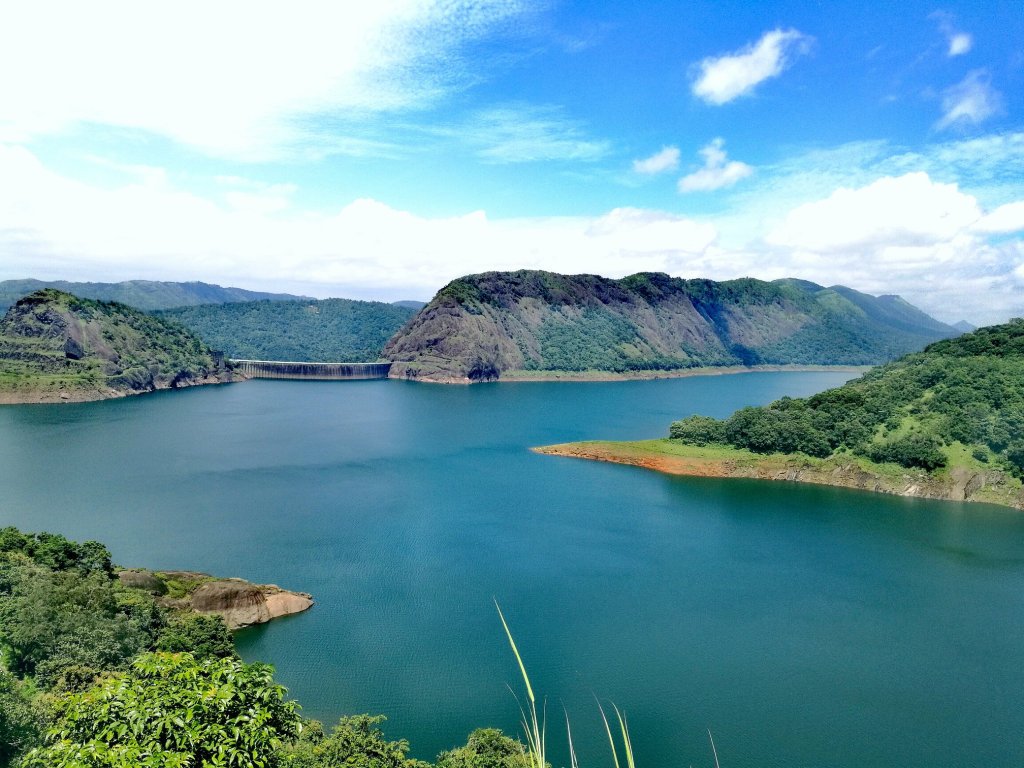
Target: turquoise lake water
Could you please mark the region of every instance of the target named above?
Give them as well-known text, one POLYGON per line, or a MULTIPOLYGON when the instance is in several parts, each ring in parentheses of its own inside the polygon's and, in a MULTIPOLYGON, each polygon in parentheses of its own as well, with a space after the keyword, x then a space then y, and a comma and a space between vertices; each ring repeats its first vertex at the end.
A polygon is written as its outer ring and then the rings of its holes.
POLYGON ((331 721, 343 713, 384 712, 388 736, 410 739, 413 755, 426 759, 463 742, 474 726, 517 728, 519 677, 491 599, 500 600, 539 695, 547 696, 552 763, 566 764, 563 707, 569 712, 583 768, 612 765, 593 697, 613 701, 627 713, 639 768, 713 765, 706 730, 711 729, 724 768, 823 766, 1019 766, 1024 764, 1024 515, 997 507, 926 501, 794 484, 669 477, 637 468, 531 454, 528 446, 590 438, 633 439, 664 435, 671 420, 693 413, 723 416, 744 405, 818 391, 845 380, 841 373, 761 373, 655 381, 604 383, 524 383, 450 387, 384 381, 339 383, 258 381, 93 404, 0 407, 0 523, 107 542, 120 564, 195 569, 308 591, 318 599, 314 610, 239 634, 245 659, 269 661, 308 715, 331 721))

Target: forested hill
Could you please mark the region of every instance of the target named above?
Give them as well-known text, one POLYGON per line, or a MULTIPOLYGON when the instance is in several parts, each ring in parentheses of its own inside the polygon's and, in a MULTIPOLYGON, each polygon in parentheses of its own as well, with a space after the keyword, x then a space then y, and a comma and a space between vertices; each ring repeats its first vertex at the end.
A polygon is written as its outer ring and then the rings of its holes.
POLYGON ((84 298, 106 301, 115 301, 145 311, 191 305, 259 300, 292 300, 306 298, 300 296, 250 291, 200 282, 175 282, 136 280, 113 283, 91 282, 45 281, 30 279, 0 281, 0 314, 22 297, 45 288, 54 288, 84 298))
POLYGON ((485 380, 498 378, 504 371, 603 371, 670 370, 706 366, 773 364, 878 364, 958 333, 895 296, 872 297, 842 286, 828 288, 800 280, 761 281, 747 278, 723 282, 678 279, 661 273, 641 273, 617 280, 591 275, 568 276, 542 271, 489 272, 460 278, 447 285, 384 349, 384 358, 396 362, 391 375, 442 380, 485 380))
POLYGON ((369 362, 377 360, 386 341, 415 314, 416 308, 393 304, 342 299, 299 301, 264 301, 201 305, 157 312, 157 316, 177 321, 194 332, 213 348, 223 351, 229 358, 321 362, 369 362))
POLYGON ((45 289, 23 298, 10 308, 0 322, 0 402, 41 402, 63 400, 93 400, 155 390, 230 380, 230 374, 205 345, 185 328, 120 304, 84 299, 52 289, 45 289))
POLYGON ((884 464, 948 473, 959 467, 984 479, 986 470, 1003 470, 1019 478, 1024 477, 1024 318, 1006 324, 984 328, 957 338, 938 342, 920 352, 875 369, 841 387, 803 399, 783 399, 763 408, 744 408, 723 421, 697 415, 674 423, 669 434, 675 440, 693 445, 725 445, 761 453, 800 453, 822 458, 844 454, 884 464))

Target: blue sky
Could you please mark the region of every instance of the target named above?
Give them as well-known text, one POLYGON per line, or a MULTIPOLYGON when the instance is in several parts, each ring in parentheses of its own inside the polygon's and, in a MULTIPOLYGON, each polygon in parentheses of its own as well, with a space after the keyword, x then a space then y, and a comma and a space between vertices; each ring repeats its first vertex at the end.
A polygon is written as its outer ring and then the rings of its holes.
POLYGON ((898 293, 941 319, 988 323, 1024 313, 1024 11, 1019 0, 965 3, 535 2, 528 0, 383 0, 368 8, 337 2, 74 3, 42 1, 0 7, 0 277, 201 280, 250 288, 358 298, 427 298, 454 276, 493 269, 539 268, 620 276, 649 269, 686 277, 797 277, 876 293, 898 293))

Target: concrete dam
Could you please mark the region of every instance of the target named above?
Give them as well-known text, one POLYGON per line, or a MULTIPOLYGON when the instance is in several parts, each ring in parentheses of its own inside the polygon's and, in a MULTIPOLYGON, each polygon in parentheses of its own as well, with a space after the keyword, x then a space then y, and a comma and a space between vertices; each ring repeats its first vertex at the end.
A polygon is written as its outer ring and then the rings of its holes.
POLYGON ((392 364, 388 362, 384 363, 332 363, 244 360, 232 360, 231 364, 235 370, 250 378, 313 380, 354 380, 387 379, 392 364))

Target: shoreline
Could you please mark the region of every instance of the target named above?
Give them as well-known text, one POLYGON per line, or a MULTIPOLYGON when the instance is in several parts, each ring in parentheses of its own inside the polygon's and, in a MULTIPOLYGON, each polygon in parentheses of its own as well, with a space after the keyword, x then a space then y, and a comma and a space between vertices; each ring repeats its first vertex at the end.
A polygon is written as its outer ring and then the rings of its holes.
POLYGON ((592 441, 559 444, 530 448, 534 453, 628 465, 677 476, 720 478, 739 478, 769 481, 797 482, 855 489, 900 496, 954 501, 987 503, 1024 511, 1024 490, 1019 482, 999 470, 956 467, 934 474, 892 465, 881 465, 849 455, 834 456, 824 459, 788 454, 754 454, 748 451, 718 446, 697 447, 662 439, 630 442, 592 441))
POLYGON ((145 395, 153 393, 189 389, 196 387, 229 384, 250 380, 239 374, 233 374, 232 378, 225 378, 218 376, 212 376, 180 382, 176 386, 164 385, 145 390, 129 390, 108 388, 104 390, 84 389, 10 390, 0 391, 0 406, 11 405, 55 405, 105 401, 145 395))
POLYGON ((712 366, 670 370, 644 370, 620 372, 591 370, 585 371, 538 371, 516 370, 505 371, 496 379, 474 381, 464 377, 421 377, 389 376, 387 380, 406 381, 429 384, 456 385, 551 382, 611 382, 685 378, 699 376, 713 376, 768 372, 844 372, 862 374, 876 366, 868 365, 859 366, 849 365, 773 365, 751 366, 712 366))
MULTIPOLYGON (((757 366, 709 366, 667 371, 649 370, 622 372, 596 371, 509 371, 496 380, 474 381, 464 378, 410 378, 398 376, 378 380, 387 381, 407 381, 417 383, 443 385, 458 385, 515 383, 560 382, 572 383, 636 381, 744 374, 762 372, 843 372, 862 374, 874 366, 822 365, 761 365, 757 366)), ((150 390, 133 391, 111 389, 107 390, 61 389, 50 390, 0 391, 0 405, 53 405, 102 401, 144 395, 156 392, 212 385, 238 383, 254 379, 234 372, 232 378, 227 380, 214 376, 173 387, 159 386, 150 390)))

